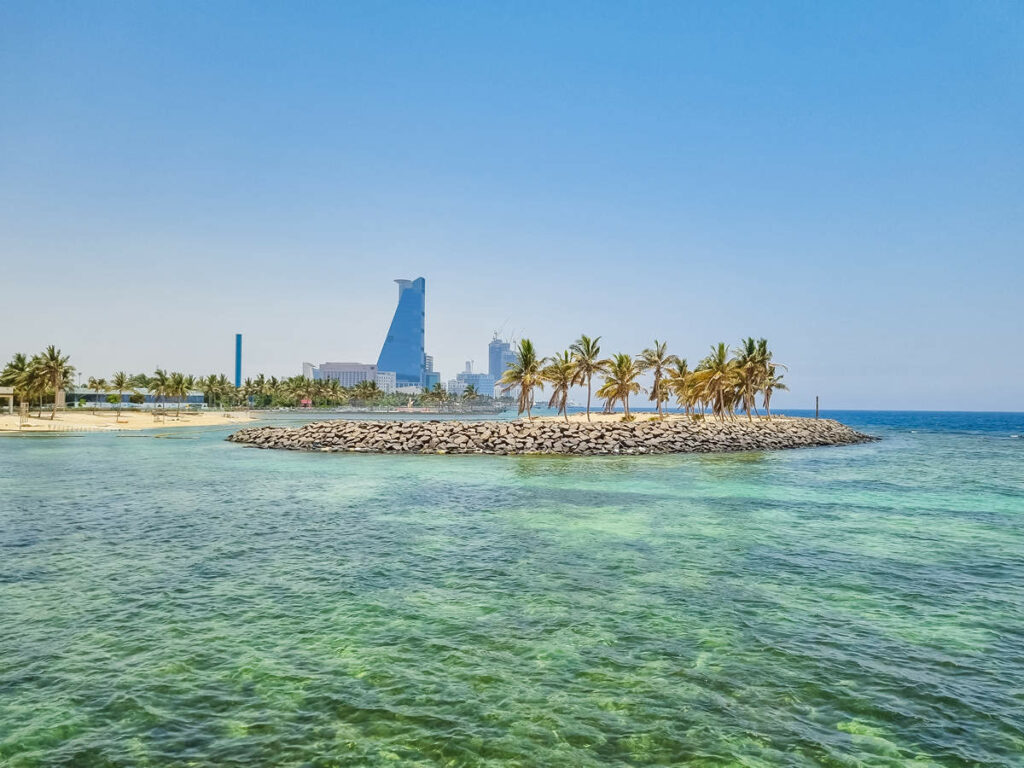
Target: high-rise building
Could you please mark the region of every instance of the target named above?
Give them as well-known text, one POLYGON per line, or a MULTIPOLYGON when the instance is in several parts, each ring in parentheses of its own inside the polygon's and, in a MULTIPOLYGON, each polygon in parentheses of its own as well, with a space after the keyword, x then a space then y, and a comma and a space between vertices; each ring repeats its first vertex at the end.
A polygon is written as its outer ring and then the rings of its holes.
POLYGON ((377 362, 377 369, 396 372, 397 387, 423 387, 425 382, 425 279, 420 277, 414 280, 398 279, 399 293, 398 304, 377 362))
POLYGON ((488 374, 496 381, 500 380, 509 364, 515 361, 516 355, 512 350, 510 343, 500 339, 496 332, 488 347, 488 374))
POLYGON ((460 397, 471 384, 479 395, 491 397, 495 386, 495 379, 488 373, 475 373, 472 369, 472 362, 467 360, 464 372, 458 373, 455 379, 449 380, 447 388, 448 392, 460 397))
POLYGON ((423 387, 427 390, 431 390, 437 384, 441 383, 441 378, 440 373, 434 370, 434 360, 432 355, 424 355, 425 362, 424 371, 424 382, 423 387))

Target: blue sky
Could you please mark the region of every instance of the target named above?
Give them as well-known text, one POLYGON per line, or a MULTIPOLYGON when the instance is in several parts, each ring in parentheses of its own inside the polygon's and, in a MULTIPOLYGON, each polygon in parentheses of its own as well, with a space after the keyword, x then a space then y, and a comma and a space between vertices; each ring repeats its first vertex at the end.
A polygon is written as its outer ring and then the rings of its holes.
POLYGON ((0 17, 0 357, 57 342, 87 376, 156 367, 231 373, 234 332, 246 336, 245 373, 296 374, 303 360, 375 360, 397 298, 393 278, 427 278, 427 345, 446 377, 471 359, 483 366, 492 330, 530 336, 545 354, 561 350, 581 332, 603 335, 607 351, 638 351, 657 337, 694 362, 716 341, 765 335, 791 371, 779 405, 866 408, 1018 409, 1024 379, 1022 289, 1024 282, 1024 6, 1019 3, 104 3, 5 2, 0 17))

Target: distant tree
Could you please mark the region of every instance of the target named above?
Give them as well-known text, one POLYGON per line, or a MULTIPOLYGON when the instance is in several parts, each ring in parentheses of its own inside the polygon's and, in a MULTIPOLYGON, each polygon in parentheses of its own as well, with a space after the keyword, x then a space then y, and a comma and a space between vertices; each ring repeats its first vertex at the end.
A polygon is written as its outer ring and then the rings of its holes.
POLYGON ((16 353, 0 373, 0 386, 8 386, 13 388, 15 396, 19 402, 29 400, 30 362, 26 355, 22 353, 16 353))
POLYGON ((61 354, 61 350, 50 344, 39 357, 38 365, 41 372, 54 392, 54 406, 50 417, 52 421, 55 415, 57 394, 69 385, 74 373, 75 368, 69 364, 69 356, 61 354))
POLYGON ((172 372, 169 377, 168 382, 168 395, 174 397, 176 402, 176 417, 180 419, 180 413, 182 400, 186 395, 188 390, 186 376, 180 372, 172 372))
POLYGON ((121 412, 122 408, 123 396, 126 391, 133 395, 136 391, 131 382, 131 377, 123 371, 118 371, 113 375, 110 386, 118 392, 116 401, 117 407, 116 420, 120 419, 121 412))
POLYGON ((158 368, 151 377, 147 377, 147 381, 148 387, 151 391, 154 401, 154 406, 159 402, 163 408, 165 398, 171 395, 171 391, 170 378, 165 370, 158 368))
POLYGON ((379 388, 375 381, 364 380, 358 382, 352 389, 353 398, 366 404, 375 404, 383 393, 379 388))
POLYGON ((437 404, 439 409, 443 408, 447 402, 449 397, 448 393, 440 383, 435 383, 428 393, 429 400, 437 404))
POLYGON ((109 391, 109 385, 105 378, 100 378, 90 377, 87 381, 87 386, 94 391, 93 408, 93 413, 95 414, 96 409, 95 407, 98 403, 98 397, 96 393, 109 391))

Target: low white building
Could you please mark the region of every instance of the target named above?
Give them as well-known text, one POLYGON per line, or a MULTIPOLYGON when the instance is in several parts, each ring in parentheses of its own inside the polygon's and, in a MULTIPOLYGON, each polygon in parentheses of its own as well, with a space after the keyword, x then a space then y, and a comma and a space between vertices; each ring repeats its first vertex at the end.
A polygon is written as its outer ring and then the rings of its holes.
POLYGON ((394 393, 397 389, 396 372, 390 371, 377 371, 375 380, 379 389, 387 393, 394 393))
POLYGON ((364 381, 375 382, 379 389, 387 393, 392 393, 396 391, 396 373, 391 371, 378 371, 377 366, 372 364, 363 364, 351 362, 325 362, 316 367, 309 363, 303 363, 303 375, 314 380, 337 380, 342 387, 351 388, 364 381))

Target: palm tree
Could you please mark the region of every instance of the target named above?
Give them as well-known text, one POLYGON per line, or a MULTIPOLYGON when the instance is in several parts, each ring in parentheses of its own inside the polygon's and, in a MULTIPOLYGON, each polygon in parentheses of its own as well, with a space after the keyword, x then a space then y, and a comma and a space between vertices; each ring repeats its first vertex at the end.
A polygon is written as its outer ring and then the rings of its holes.
POLYGON ((669 398, 670 390, 664 377, 666 369, 675 364, 678 360, 675 355, 667 354, 667 344, 655 339, 654 346, 643 350, 637 360, 637 365, 640 371, 653 371, 653 383, 649 399, 657 403, 659 419, 664 419, 663 404, 669 398))
POLYGON ((475 400, 479 398, 479 394, 474 384, 468 384, 462 394, 462 399, 467 402, 475 400))
POLYGON ((131 377, 123 371, 119 371, 113 375, 110 386, 114 389, 118 391, 118 403, 117 407, 116 420, 119 420, 122 408, 123 395, 126 391, 133 395, 136 391, 131 384, 131 377))
POLYGON ((621 401, 624 408, 624 420, 631 420, 629 408, 629 395, 644 391, 636 380, 641 373, 631 355, 619 352, 606 362, 605 381, 597 393, 598 397, 603 398, 609 406, 613 408, 616 401, 621 401))
MULTIPOLYGON (((197 378, 193 375, 185 375, 183 382, 182 396, 187 405, 190 394, 197 388, 197 378)), ((179 404, 179 411, 180 409, 180 402, 179 404)))
POLYGON ((16 352, 0 374, 0 386, 9 386, 13 388, 19 403, 30 400, 31 363, 25 354, 16 352))
MULTIPOLYGON (((105 378, 100 378, 90 377, 87 381, 87 386, 95 392, 105 392, 109 391, 109 386, 105 378)), ((95 396, 93 403, 93 412, 95 415, 96 409, 96 405, 98 401, 98 396, 95 396)))
POLYGON ((748 421, 752 420, 751 410, 756 410, 756 393, 760 390, 766 369, 762 358, 766 351, 766 340, 762 339, 763 344, 759 344, 752 336, 742 340, 739 346, 735 350, 735 363, 737 378, 737 386, 743 407, 748 417, 748 421))
POLYGON ((27 368, 22 378, 24 388, 29 399, 38 398, 38 418, 42 419, 43 402, 50 385, 51 379, 44 368, 41 354, 36 354, 29 360, 27 368))
POLYGON ((576 368, 576 383, 581 384, 586 383, 587 389, 587 407, 586 411, 588 423, 590 421, 592 377, 597 374, 604 372, 606 361, 600 358, 599 336, 592 339, 586 335, 582 335, 570 348, 576 368))
POLYGON ((170 389, 170 378, 165 370, 157 368, 152 376, 147 378, 148 387, 151 391, 155 407, 158 400, 163 404, 164 399, 171 394, 170 389))
POLYGON ((266 377, 260 374, 254 379, 248 379, 250 385, 249 390, 250 395, 253 399, 253 404, 258 408, 265 406, 267 390, 266 377))
POLYGON ((541 372, 542 378, 552 384, 552 394, 548 404, 548 408, 556 408, 558 413, 564 416, 567 422, 567 404, 569 391, 577 379, 576 365, 569 351, 564 351, 559 355, 555 355, 541 372))
POLYGON ((358 382, 353 388, 353 397, 358 400, 368 404, 372 404, 376 402, 382 393, 375 381, 364 380, 358 382))
POLYGON ((780 390, 787 391, 788 387, 782 381, 784 375, 776 374, 776 365, 769 365, 768 369, 769 373, 762 385, 763 398, 763 402, 768 419, 771 419, 770 403, 772 395, 775 390, 780 390))
POLYGON ((168 384, 168 394, 174 397, 176 401, 176 418, 180 419, 180 414, 181 400, 185 392, 187 391, 185 375, 180 372, 171 372, 168 384))
POLYGON ((50 413, 50 422, 57 413, 57 402, 58 396, 75 372, 74 366, 69 365, 70 357, 66 354, 61 354, 59 349, 50 344, 39 357, 39 371, 46 379, 47 385, 53 389, 53 409, 50 413))
POLYGON ((499 381, 503 385, 502 392, 506 393, 515 388, 519 388, 518 403, 518 415, 527 412, 528 420, 532 420, 533 393, 535 388, 543 389, 543 380, 541 374, 543 359, 537 356, 533 343, 528 339, 521 339, 515 360, 511 362, 499 381))
POLYGON ((54 404, 50 419, 54 418, 57 406, 58 394, 62 392, 76 370, 69 363, 69 356, 62 355, 60 350, 53 345, 49 345, 39 357, 40 372, 46 377, 48 384, 54 390, 54 404))
POLYGON ((218 375, 216 382, 216 395, 218 404, 223 408, 223 398, 227 395, 231 395, 231 403, 234 404, 238 391, 223 373, 218 375))
POLYGON ((438 382, 433 385, 429 392, 430 399, 437 403, 439 410, 444 407, 448 400, 448 394, 445 388, 438 382))
POLYGON ((711 354, 704 359, 693 374, 693 381, 698 390, 700 400, 711 403, 713 412, 723 422, 727 413, 731 413, 735 403, 738 380, 736 361, 730 358, 728 347, 723 341, 711 347, 711 354))
POLYGON ((217 374, 211 374, 207 376, 199 379, 198 386, 203 393, 205 403, 212 407, 216 404, 216 398, 218 390, 217 374))
POLYGON ((345 394, 338 379, 331 379, 327 382, 326 389, 326 394, 329 404, 337 406, 343 401, 345 394))
POLYGON ((695 401, 695 391, 691 381, 692 373, 685 358, 676 358, 673 366, 669 371, 666 377, 667 386, 671 392, 675 394, 677 404, 682 407, 687 415, 691 414, 695 401))
MULTIPOLYGON (((775 370, 777 367, 788 371, 787 365, 773 361, 773 353, 768 347, 768 341, 764 338, 758 339, 758 353, 762 371, 760 386, 763 395, 767 395, 767 399, 770 403, 771 394, 765 391, 771 381, 775 376, 775 370)), ((784 385, 772 387, 775 389, 787 390, 789 388, 784 385)), ((780 374, 775 381, 779 381, 783 378, 780 374)), ((768 407, 766 404, 766 412, 768 407)))
POLYGON ((247 408, 255 405, 256 388, 252 378, 246 378, 237 389, 229 380, 227 389, 225 391, 230 394, 233 403, 245 403, 247 408))

